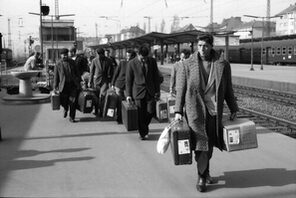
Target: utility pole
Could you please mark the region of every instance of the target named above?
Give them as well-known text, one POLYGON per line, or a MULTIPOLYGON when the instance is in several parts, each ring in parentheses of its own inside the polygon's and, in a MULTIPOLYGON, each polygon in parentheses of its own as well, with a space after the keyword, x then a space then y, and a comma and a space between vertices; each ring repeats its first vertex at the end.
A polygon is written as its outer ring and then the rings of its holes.
POLYGON ((267 29, 266 36, 269 37, 270 35, 271 28, 270 27, 270 0, 267 0, 267 10, 266 17, 267 29))
POLYGON ((210 7, 211 5, 210 14, 210 29, 211 27, 210 31, 213 32, 214 32, 213 21, 213 0, 211 0, 211 4, 210 7))
POLYGON ((8 18, 8 48, 11 49, 12 49, 12 44, 11 35, 11 31, 10 18, 8 18))
POLYGON ((151 16, 145 16, 143 17, 148 19, 148 33, 150 33, 151 28, 150 30, 151 26, 151 16))
POLYGON ((96 35, 96 42, 98 42, 98 25, 99 24, 95 23, 95 27, 96 35))
POLYGON ((42 65, 44 61, 43 58, 43 40, 42 36, 43 38, 43 34, 42 19, 42 0, 40 0, 40 14, 39 12, 40 18, 40 45, 41 49, 40 50, 41 53, 42 65))

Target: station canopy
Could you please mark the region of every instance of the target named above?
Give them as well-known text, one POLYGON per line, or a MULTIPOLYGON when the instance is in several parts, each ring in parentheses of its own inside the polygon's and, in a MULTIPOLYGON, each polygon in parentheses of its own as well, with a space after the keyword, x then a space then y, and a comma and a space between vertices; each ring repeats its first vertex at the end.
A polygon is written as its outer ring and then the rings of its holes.
MULTIPOLYGON (((156 32, 153 32, 137 37, 121 41, 110 43, 95 45, 88 46, 88 47, 96 49, 101 47, 104 48, 122 49, 125 48, 137 47, 145 43, 152 45, 169 45, 173 44, 182 43, 196 42, 198 40, 196 40, 198 35, 205 34, 205 32, 197 30, 190 30, 192 31, 178 32, 169 34, 156 32)), ((228 32, 226 33, 215 33, 212 35, 225 35, 230 33, 228 32)))

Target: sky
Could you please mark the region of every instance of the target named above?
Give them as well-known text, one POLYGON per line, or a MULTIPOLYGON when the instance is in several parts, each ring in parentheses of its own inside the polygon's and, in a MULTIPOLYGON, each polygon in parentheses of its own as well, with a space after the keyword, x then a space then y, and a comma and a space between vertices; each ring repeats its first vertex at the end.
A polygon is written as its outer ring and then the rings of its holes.
MULTIPOLYGON (((159 31, 162 19, 165 20, 165 30, 168 34, 174 15, 181 17, 181 26, 191 23, 196 26, 204 27, 210 23, 210 6, 211 0, 58 0, 59 15, 72 14, 76 16, 66 17, 61 17, 61 19, 71 19, 76 20, 74 24, 78 30, 79 36, 96 36, 96 24, 97 24, 99 36, 109 33, 118 33, 120 29, 127 27, 138 25, 143 29, 146 22, 146 29, 148 29, 148 19, 143 17, 151 17, 151 31, 159 31)), ((3 34, 5 42, 7 42, 8 28, 8 19, 10 20, 11 36, 14 45, 18 45, 31 35, 33 37, 38 37, 39 16, 28 14, 30 12, 39 13, 40 0, 0 0, 0 28, 0 32, 3 34)), ((213 21, 219 23, 224 19, 237 16, 242 17, 242 21, 249 21, 254 19, 252 18, 243 17, 243 15, 252 15, 264 17, 266 14, 267 0, 213 0, 213 21)), ((296 0, 270 0, 271 4, 270 16, 273 16, 285 9, 291 4, 295 4, 296 0)), ((50 15, 55 15, 55 0, 42 0, 42 3, 50 7, 50 15)), ((45 17, 47 20, 51 17, 45 17)))

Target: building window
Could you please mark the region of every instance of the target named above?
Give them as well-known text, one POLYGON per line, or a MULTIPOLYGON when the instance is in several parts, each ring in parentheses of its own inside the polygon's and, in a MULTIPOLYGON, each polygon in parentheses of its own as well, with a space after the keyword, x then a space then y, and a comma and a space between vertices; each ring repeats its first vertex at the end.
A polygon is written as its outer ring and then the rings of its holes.
POLYGON ((281 48, 279 46, 277 49, 277 55, 280 55, 281 53, 281 48))
POLYGON ((288 50, 288 55, 292 55, 292 47, 289 47, 288 50))
POLYGON ((271 51, 271 53, 274 57, 275 53, 275 48, 272 48, 271 51))
POLYGON ((286 47, 283 47, 282 50, 282 55, 286 55, 286 47))

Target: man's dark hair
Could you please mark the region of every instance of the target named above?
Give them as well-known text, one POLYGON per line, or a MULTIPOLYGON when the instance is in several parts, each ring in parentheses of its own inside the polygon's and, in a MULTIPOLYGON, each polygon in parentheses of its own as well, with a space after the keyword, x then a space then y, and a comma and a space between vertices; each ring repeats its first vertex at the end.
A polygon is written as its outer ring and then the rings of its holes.
POLYGON ((77 51, 75 47, 72 47, 70 50, 70 52, 72 52, 76 53, 76 51, 77 51))
POLYGON ((103 48, 99 48, 96 50, 98 55, 104 55, 105 50, 103 48))
POLYGON ((128 52, 127 53, 131 54, 129 60, 130 60, 136 57, 136 52, 134 50, 130 49, 126 51, 128 52))
POLYGON ((214 40, 212 35, 207 33, 208 34, 203 34, 198 36, 197 39, 197 41, 204 41, 209 44, 213 46, 213 40, 214 40))
POLYGON ((149 50, 147 46, 141 46, 139 49, 139 54, 145 57, 149 55, 149 50))
POLYGON ((189 58, 190 54, 191 54, 190 50, 186 49, 184 49, 180 52, 183 53, 184 53, 185 57, 185 59, 189 58))

